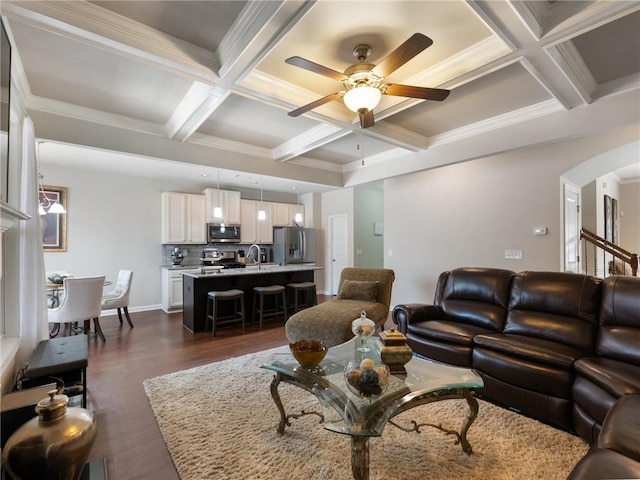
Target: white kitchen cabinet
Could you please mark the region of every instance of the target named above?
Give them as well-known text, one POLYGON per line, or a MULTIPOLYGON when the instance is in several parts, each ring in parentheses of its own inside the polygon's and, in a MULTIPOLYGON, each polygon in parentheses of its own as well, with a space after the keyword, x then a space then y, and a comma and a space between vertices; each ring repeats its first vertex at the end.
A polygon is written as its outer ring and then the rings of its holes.
POLYGON ((198 273, 200 269, 173 269, 163 268, 162 277, 162 309, 166 312, 172 312, 181 310, 183 305, 183 275, 186 273, 198 273))
POLYGON ((189 194, 173 192, 163 192, 161 196, 162 227, 161 240, 163 244, 205 244, 207 239, 206 232, 206 195, 189 194))
POLYGON ((207 199, 207 222, 214 223, 239 224, 241 220, 240 209, 240 192, 236 191, 232 191, 213 189, 205 189, 203 192, 207 199), (221 208, 222 214, 222 218, 218 218, 214 217, 214 209, 219 206, 221 208))
POLYGON ((292 213, 291 204, 283 203, 273 203, 272 207, 273 209, 273 226, 290 226, 292 223, 292 213))
POLYGON ((285 203, 272 203, 273 213, 273 226, 292 226, 296 213, 301 213, 303 216, 303 222, 298 222, 298 225, 304 226, 304 206, 295 204, 285 203))
POLYGON ((241 243, 257 243, 268 244, 273 243, 273 224, 272 203, 253 200, 241 199, 241 243), (261 203, 266 215, 266 220, 258 220, 258 213, 261 207, 261 203))

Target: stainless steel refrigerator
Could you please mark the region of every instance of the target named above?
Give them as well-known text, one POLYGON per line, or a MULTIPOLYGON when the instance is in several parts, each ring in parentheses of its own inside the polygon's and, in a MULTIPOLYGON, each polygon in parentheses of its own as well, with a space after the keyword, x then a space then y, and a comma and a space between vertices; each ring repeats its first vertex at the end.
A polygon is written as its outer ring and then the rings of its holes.
POLYGON ((315 263, 315 232, 313 228, 291 227, 274 227, 273 250, 273 261, 282 265, 301 263, 315 263))

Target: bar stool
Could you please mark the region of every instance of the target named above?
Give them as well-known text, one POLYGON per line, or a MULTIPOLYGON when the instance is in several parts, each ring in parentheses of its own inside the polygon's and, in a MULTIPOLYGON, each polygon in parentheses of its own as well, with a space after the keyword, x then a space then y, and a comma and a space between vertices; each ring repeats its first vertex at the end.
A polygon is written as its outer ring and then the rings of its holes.
POLYGON ((283 320, 286 321, 287 317, 286 298, 285 287, 280 285, 273 285, 269 286, 257 286, 253 288, 253 321, 257 313, 259 316, 259 324, 262 328, 263 318, 268 317, 275 317, 279 315, 283 315, 283 320), (265 310, 265 297, 273 297, 273 308, 271 309, 265 310))
POLYGON ((245 330, 245 320, 244 297, 244 291, 237 289, 233 289, 225 291, 208 291, 207 304, 206 323, 205 330, 211 321, 212 327, 212 335, 215 336, 215 332, 216 326, 240 322, 242 322, 243 333, 245 330), (229 307, 233 310, 225 315, 220 315, 220 302, 228 302, 233 302, 229 307))
POLYGON ((312 306, 317 305, 317 297, 316 286, 314 282, 302 282, 298 283, 290 283, 286 285, 288 292, 287 296, 292 315, 299 311, 312 306))

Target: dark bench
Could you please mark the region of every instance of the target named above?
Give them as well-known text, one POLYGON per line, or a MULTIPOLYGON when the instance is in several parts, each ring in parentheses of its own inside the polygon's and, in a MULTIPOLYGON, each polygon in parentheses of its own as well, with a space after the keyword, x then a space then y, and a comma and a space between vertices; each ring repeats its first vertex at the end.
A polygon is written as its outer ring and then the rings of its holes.
POLYGON ((86 409, 86 370, 88 363, 87 335, 74 336, 55 338, 41 341, 38 346, 25 372, 25 376, 22 380, 22 388, 30 388, 54 382, 63 381, 65 388, 65 394, 69 396, 82 395, 82 407, 86 409))

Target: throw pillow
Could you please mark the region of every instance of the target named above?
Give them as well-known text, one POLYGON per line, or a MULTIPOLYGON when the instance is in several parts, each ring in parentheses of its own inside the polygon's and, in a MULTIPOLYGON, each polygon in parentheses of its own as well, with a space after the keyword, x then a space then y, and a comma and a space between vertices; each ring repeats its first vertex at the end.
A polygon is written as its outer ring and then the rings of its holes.
POLYGON ((375 302, 377 298, 377 293, 378 281, 367 281, 345 280, 344 281, 337 296, 338 299, 348 299, 375 302))

